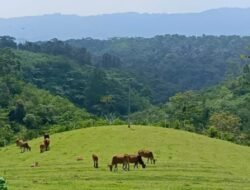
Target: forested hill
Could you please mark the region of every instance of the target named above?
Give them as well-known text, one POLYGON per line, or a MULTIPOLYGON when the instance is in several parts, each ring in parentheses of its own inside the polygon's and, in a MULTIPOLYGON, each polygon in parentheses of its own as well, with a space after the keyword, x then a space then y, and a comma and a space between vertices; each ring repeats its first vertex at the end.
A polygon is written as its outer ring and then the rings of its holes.
POLYGON ((250 42, 250 37, 229 36, 213 37, 215 36, 188 37, 176 35, 168 35, 164 36, 158 36, 149 39, 141 38, 116 38, 108 40, 99 40, 89 39, 62 41, 55 39, 49 41, 32 43, 28 42, 18 45, 9 37, 2 37, 0 47, 9 47, 25 51, 19 53, 21 63, 24 65, 23 71, 25 80, 45 89, 49 90, 56 94, 65 96, 77 105, 82 107, 86 107, 89 111, 96 113, 100 112, 105 106, 100 104, 100 98, 112 96, 112 101, 108 100, 111 107, 118 113, 123 115, 127 113, 128 88, 131 87, 132 93, 132 111, 138 111, 145 108, 150 103, 154 104, 163 103, 176 93, 181 91, 199 89, 216 84, 224 80, 225 78, 238 76, 242 68, 246 61, 241 59, 240 55, 248 53, 248 49, 250 42))
POLYGON ((64 97, 56 96, 50 92, 40 89, 24 80, 23 74, 25 66, 20 62, 20 58, 15 54, 13 50, 7 49, 0 49, 0 147, 14 141, 17 138, 28 139, 36 137, 46 132, 50 132, 51 133, 68 130, 76 128, 91 126, 97 120, 94 116, 86 112, 85 109, 76 107, 76 106, 64 97))
MULTIPOLYGON (((130 94, 131 113, 138 112, 143 114, 134 120, 140 123, 152 122, 150 118, 142 113, 152 106, 167 102, 169 98, 179 92, 195 89, 201 89, 221 82, 226 78, 234 78, 240 74, 247 61, 240 58, 240 54, 247 54, 250 41, 250 37, 227 36, 215 37, 211 36, 193 37, 188 37, 176 35, 166 35, 148 39, 140 38, 132 38, 112 39, 103 41, 90 39, 63 41, 55 39, 43 42, 16 44, 13 38, 5 36, 0 38, 0 66, 1 71, 0 82, 0 96, 1 126, 5 126, 4 132, 18 134, 24 134, 32 137, 53 126, 58 126, 55 130, 65 130, 93 124, 97 119, 86 113, 85 109, 89 112, 102 119, 101 123, 119 123, 127 119, 129 95, 130 94), (51 109, 55 117, 51 118, 44 113, 51 109), (75 114, 62 114, 69 107, 68 111, 75 114), (46 101, 45 95, 54 102, 46 101), (34 95, 27 93, 27 91, 34 91, 34 95), (28 133, 34 128, 35 134, 28 133), (87 124, 78 124, 86 120, 87 124), (42 90, 47 90, 48 95, 42 90), (22 112, 27 108, 28 112, 22 112), (28 83, 30 85, 23 89, 28 83)), ((192 131, 201 132, 207 131, 209 114, 205 106, 196 108, 201 111, 196 115, 194 111, 183 115, 173 121, 177 122, 189 121, 192 131)), ((160 117, 159 122, 165 121, 166 109, 158 111, 155 118, 160 117)), ((240 126, 245 128, 248 120, 239 115, 240 126)), ((185 105, 182 101, 177 98, 177 104, 185 105)), ((199 101, 199 105, 204 106, 203 100, 199 101)), ((174 110, 174 116, 178 116, 174 110)), ((192 97, 187 96, 190 101, 192 97)), ((218 105, 215 100, 213 104, 218 105)), ((153 117, 154 113, 149 115, 153 117)))
POLYGON ((169 99, 169 101, 161 107, 156 107, 133 114, 132 120, 134 123, 153 124, 158 124, 162 126, 181 129, 204 134, 214 138, 218 138, 235 142, 241 144, 250 145, 250 65, 245 65, 243 69, 242 75, 232 80, 226 81, 219 85, 198 91, 188 91, 183 93, 179 93, 169 99))
POLYGON ((250 33, 249 21, 250 15, 250 9, 242 9, 227 8, 223 9, 219 9, 211 10, 199 13, 173 14, 149 14, 127 13, 104 15, 82 17, 73 15, 63 15, 57 14, 40 16, 5 19, 0 19, 0 35, 10 35, 15 37, 21 41, 28 40, 32 41, 45 40, 49 40, 53 38, 57 38, 62 40, 89 37, 101 39, 107 39, 113 37, 134 37, 138 36, 145 37, 152 37, 156 35, 171 34, 196 35, 200 36, 204 34, 211 35, 249 35, 250 33))
POLYGON ((177 35, 165 35, 147 39, 145 38, 115 38, 108 40, 96 40, 92 39, 72 40, 66 42, 75 47, 85 47, 94 55, 93 60, 93 64, 101 64, 104 68, 115 67, 120 67, 119 69, 132 73, 136 76, 137 80, 150 90, 153 103, 160 103, 165 102, 171 96, 178 92, 193 89, 199 89, 216 84, 221 81, 226 77, 230 77, 237 76, 241 69, 241 65, 246 63, 240 59, 240 55, 248 53, 247 49, 250 44, 250 37, 228 36, 222 36, 218 37, 212 36, 192 37, 188 37, 177 35), (120 59, 121 63, 117 65, 114 58, 112 62, 112 56, 120 59), (101 61, 102 57, 107 58, 101 61))

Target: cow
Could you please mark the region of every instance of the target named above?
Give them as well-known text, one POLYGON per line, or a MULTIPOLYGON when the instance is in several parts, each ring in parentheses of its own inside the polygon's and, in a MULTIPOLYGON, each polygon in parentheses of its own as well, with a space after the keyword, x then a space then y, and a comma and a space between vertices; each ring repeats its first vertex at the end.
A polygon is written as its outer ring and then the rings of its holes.
POLYGON ((45 144, 41 143, 43 144, 40 144, 40 153, 43 153, 45 150, 45 144))
POLYGON ((50 138, 49 134, 45 133, 47 134, 44 134, 44 141, 46 139, 50 139, 50 138))
POLYGON ((92 154, 92 159, 94 163, 94 168, 98 168, 98 156, 94 154, 92 154))
POLYGON ((20 145, 25 141, 18 139, 16 141, 16 146, 20 147, 20 145))
POLYGON ((31 148, 28 143, 23 141, 24 140, 16 140, 16 145, 20 147, 21 150, 21 154, 22 153, 26 151, 31 151, 31 148))
POLYGON ((45 151, 48 151, 49 150, 50 140, 49 138, 46 138, 44 139, 45 151))
POLYGON ((146 166, 143 161, 141 156, 139 155, 128 155, 129 159, 129 163, 134 163, 134 168, 138 168, 138 164, 142 165, 142 168, 145 168, 146 166))
POLYGON ((113 169, 114 166, 114 171, 117 171, 118 169, 118 164, 122 164, 123 170, 128 170, 129 172, 129 158, 127 154, 123 154, 125 155, 116 155, 112 157, 112 161, 110 165, 108 165, 108 166, 111 172, 113 169))
POLYGON ((154 160, 154 156, 152 152, 153 151, 144 150, 140 150, 138 151, 138 155, 140 155, 142 157, 147 158, 147 163, 148 163, 150 159, 151 165, 152 163, 155 164, 156 160, 155 158, 154 160))

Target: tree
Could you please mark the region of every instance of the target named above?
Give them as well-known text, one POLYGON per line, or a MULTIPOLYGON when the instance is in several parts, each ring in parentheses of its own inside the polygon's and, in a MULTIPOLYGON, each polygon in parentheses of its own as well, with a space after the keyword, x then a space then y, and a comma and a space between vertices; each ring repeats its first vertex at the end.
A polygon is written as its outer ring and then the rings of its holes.
POLYGON ((22 101, 20 100, 19 100, 16 105, 16 108, 10 111, 8 115, 9 116, 9 120, 11 121, 15 121, 19 123, 23 123, 23 120, 26 114, 26 112, 22 101))
POLYGON ((12 75, 10 74, 15 75, 19 74, 20 68, 20 63, 17 58, 17 57, 14 52, 10 49, 8 48, 4 48, 6 49, 0 49, 0 74, 1 76, 12 75))
POLYGON ((38 128, 38 124, 37 117, 33 114, 27 114, 23 119, 24 123, 27 127, 29 129, 36 129, 38 128))
POLYGON ((108 53, 104 53, 106 54, 103 54, 102 59, 102 67, 107 68, 119 68, 121 66, 121 62, 119 58, 108 53))
POLYGON ((91 74, 88 85, 86 91, 86 104, 87 108, 95 113, 99 113, 100 115, 101 111, 100 102, 102 97, 106 95, 107 90, 107 86, 106 81, 107 81, 106 76, 104 72, 98 69, 95 69, 91 74))
POLYGON ((0 36, 0 48, 16 48, 16 46, 17 46, 15 42, 15 38, 8 36, 0 36))
MULTIPOLYGON (((236 135, 239 131, 241 123, 241 119, 237 116, 233 114, 224 112, 216 112, 215 114, 214 112, 210 118, 210 122, 211 126, 214 126, 217 130, 222 132, 225 133, 229 132, 230 133, 234 135, 236 135)), ((224 135, 222 133, 222 139, 224 139, 224 135)))

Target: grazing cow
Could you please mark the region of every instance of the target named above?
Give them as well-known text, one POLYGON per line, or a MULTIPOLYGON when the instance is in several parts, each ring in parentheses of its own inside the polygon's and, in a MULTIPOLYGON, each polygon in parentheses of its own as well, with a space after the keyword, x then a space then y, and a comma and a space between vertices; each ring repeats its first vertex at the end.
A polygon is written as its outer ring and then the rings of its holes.
POLYGON ((98 168, 98 156, 94 154, 92 154, 92 159, 94 163, 94 168, 98 168))
POLYGON ((49 150, 50 140, 49 138, 46 138, 44 139, 45 151, 48 151, 49 150))
POLYGON ((137 167, 138 169, 138 164, 142 165, 142 168, 145 168, 146 166, 143 161, 141 156, 139 155, 128 155, 129 159, 129 163, 134 163, 134 168, 137 167))
POLYGON ((112 157, 112 161, 110 165, 107 166, 111 169, 110 170, 111 172, 114 166, 114 171, 117 171, 118 169, 118 164, 122 164, 123 168, 123 170, 129 170, 129 158, 127 154, 123 154, 125 155, 117 155, 112 157))
POLYGON ((45 150, 45 144, 40 144, 40 153, 43 153, 45 150))
POLYGON ((20 147, 22 153, 26 151, 31 151, 31 148, 28 143, 23 141, 24 140, 17 140, 16 143, 16 145, 20 147))
POLYGON ((151 165, 152 163, 155 164, 156 160, 156 158, 155 160, 152 152, 153 151, 143 150, 139 150, 138 152, 138 156, 139 154, 142 158, 143 157, 147 158, 147 163, 148 163, 150 159, 151 165))

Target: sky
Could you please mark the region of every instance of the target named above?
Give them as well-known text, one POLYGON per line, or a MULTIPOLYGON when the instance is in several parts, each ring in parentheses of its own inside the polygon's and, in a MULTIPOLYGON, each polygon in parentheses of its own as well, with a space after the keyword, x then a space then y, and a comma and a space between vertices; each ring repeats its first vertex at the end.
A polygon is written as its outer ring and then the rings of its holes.
POLYGON ((151 13, 179 13, 200 12, 206 10, 225 7, 250 8, 250 0, 0 0, 0 18, 9 18, 14 17, 29 16, 49 14, 57 13, 66 14, 73 14, 83 16, 104 14, 115 13, 128 12, 151 13))

